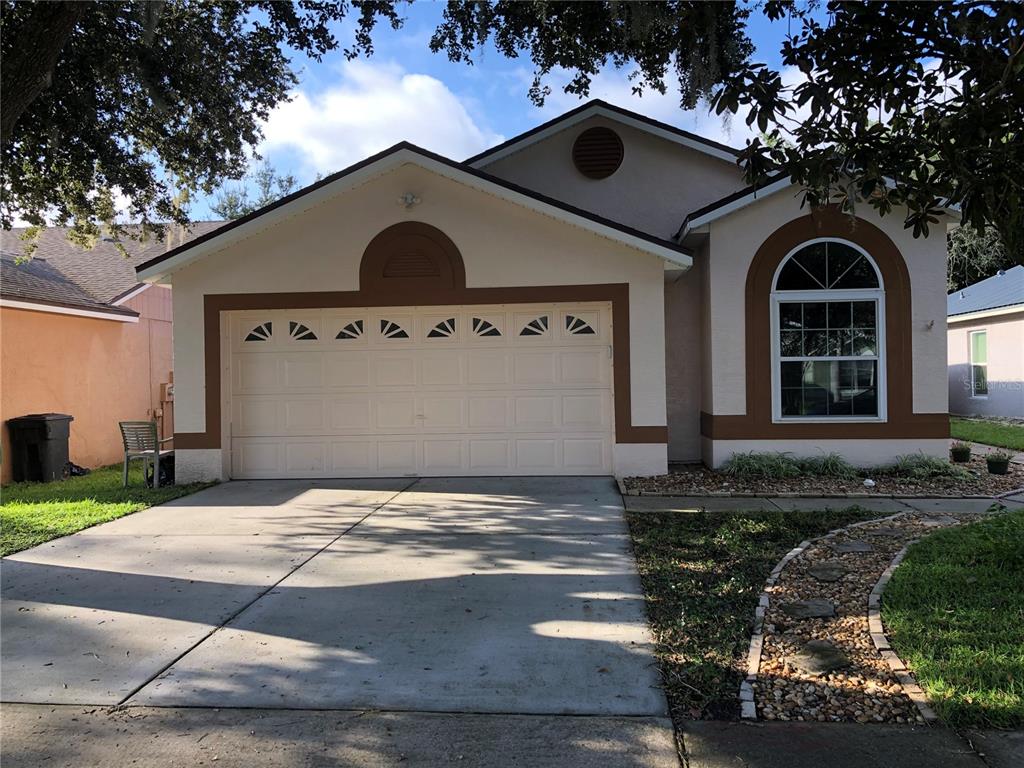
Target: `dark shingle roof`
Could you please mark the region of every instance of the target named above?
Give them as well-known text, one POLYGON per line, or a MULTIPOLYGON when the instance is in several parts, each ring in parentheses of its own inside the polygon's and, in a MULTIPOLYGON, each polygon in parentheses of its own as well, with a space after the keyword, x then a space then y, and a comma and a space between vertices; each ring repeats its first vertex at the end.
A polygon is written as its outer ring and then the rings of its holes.
MULTIPOLYGON (((0 295, 7 298, 39 301, 75 307, 109 309, 112 303, 140 285, 135 272, 137 265, 167 251, 170 247, 161 239, 143 243, 127 239, 123 243, 128 253, 127 259, 110 240, 100 240, 93 249, 87 250, 67 241, 65 228, 52 227, 43 230, 37 242, 37 247, 31 258, 25 259, 25 243, 20 239, 25 230, 17 229, 0 233, 0 295)), ((171 238, 174 245, 202 235, 220 226, 224 222, 195 222, 184 235, 171 238)))
POLYGON ((90 309, 107 310, 108 306, 87 293, 43 258, 35 258, 23 263, 18 263, 18 254, 5 251, 0 254, 0 287, 3 297, 90 309))
POLYGON ((1018 305, 1024 306, 1024 266, 1018 265, 1008 270, 1002 271, 991 277, 948 295, 947 300, 947 316, 952 316, 1018 305))

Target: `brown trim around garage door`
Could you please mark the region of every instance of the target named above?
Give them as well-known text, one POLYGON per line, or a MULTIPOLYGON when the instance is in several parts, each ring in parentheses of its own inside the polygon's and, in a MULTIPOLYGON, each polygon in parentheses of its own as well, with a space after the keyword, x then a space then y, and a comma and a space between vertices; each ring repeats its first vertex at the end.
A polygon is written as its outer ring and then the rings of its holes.
POLYGON ((747 413, 743 415, 723 415, 701 414, 701 435, 715 440, 770 439, 916 439, 949 437, 949 426, 947 414, 914 414, 913 409, 912 321, 911 278, 900 251, 888 236, 873 224, 830 207, 786 223, 769 236, 757 251, 747 273, 745 302, 746 388, 747 413), (804 242, 821 237, 841 238, 859 245, 873 258, 882 274, 885 297, 887 387, 887 422, 772 423, 772 347, 770 315, 772 284, 777 268, 787 254, 804 242))
POLYGON ((615 443, 667 443, 667 426, 633 426, 631 416, 629 298, 628 283, 610 284, 497 288, 438 288, 412 297, 407 290, 392 292, 384 290, 368 291, 238 294, 205 295, 204 309, 206 431, 193 433, 175 433, 175 447, 179 449, 221 449, 221 347, 220 318, 222 312, 243 310, 318 309, 326 308, 465 305, 600 301, 611 303, 613 328, 613 370, 615 443))

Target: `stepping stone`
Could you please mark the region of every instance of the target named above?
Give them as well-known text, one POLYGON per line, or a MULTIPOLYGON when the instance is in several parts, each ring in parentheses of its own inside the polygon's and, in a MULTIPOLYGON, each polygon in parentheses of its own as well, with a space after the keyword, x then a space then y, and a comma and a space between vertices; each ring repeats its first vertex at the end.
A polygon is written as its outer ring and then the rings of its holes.
POLYGON ((799 619, 814 618, 830 618, 835 616, 835 605, 831 600, 818 598, 787 602, 780 604, 780 610, 788 616, 799 619))
POLYGON ((868 531, 868 535, 881 538, 900 538, 907 535, 905 530, 901 528, 893 526, 884 526, 868 531))
POLYGON ((841 580, 850 570, 840 562, 829 560, 816 563, 808 568, 807 573, 819 581, 826 582, 835 582, 841 580))
POLYGON ((958 518, 947 515, 938 515, 934 516, 930 516, 922 520, 922 525, 929 527, 935 527, 955 524, 959 522, 958 518))
POLYGON ((788 660, 789 666, 802 672, 813 675, 822 675, 849 666, 850 661, 844 652, 830 642, 823 640, 811 640, 805 644, 802 650, 788 660))
POLYGON ((874 551, 874 546, 868 542, 861 540, 846 540, 833 545, 833 550, 838 553, 866 553, 874 551))

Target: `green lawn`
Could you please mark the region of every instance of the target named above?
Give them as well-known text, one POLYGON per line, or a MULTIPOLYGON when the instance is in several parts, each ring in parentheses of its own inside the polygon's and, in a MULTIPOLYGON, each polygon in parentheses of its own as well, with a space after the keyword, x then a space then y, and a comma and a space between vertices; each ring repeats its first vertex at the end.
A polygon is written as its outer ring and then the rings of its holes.
POLYGON ((765 579, 781 557, 801 541, 878 514, 852 509, 840 512, 710 513, 627 513, 627 517, 672 714, 677 723, 687 719, 739 717, 738 689, 743 677, 754 612, 765 579))
POLYGON ((209 485, 203 483, 150 489, 143 486, 141 464, 134 461, 135 467, 130 473, 129 488, 122 488, 121 465, 97 469, 88 475, 51 483, 14 483, 0 489, 0 555, 7 555, 39 544, 194 492, 209 485))
POLYGON ((951 436, 957 439, 1001 447, 1017 451, 1024 451, 1024 426, 1009 424, 988 420, 951 417, 951 436))
POLYGON ((951 726, 1024 727, 1024 510, 996 516, 968 526, 940 531, 911 548, 883 595, 882 616, 895 650, 913 671, 938 714, 951 726))

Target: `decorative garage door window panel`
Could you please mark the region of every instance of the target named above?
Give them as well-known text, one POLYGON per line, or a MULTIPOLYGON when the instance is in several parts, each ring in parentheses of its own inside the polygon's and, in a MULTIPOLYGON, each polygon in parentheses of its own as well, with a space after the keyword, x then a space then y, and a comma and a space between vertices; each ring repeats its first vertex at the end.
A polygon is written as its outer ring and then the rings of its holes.
POLYGON ((610 472, 613 428, 610 306, 602 304, 416 308, 231 313, 230 395, 232 467, 234 477, 334 476, 462 474, 602 474, 610 472), (254 328, 290 329, 293 322, 297 329, 287 334, 273 333, 258 343, 245 341, 254 328))

